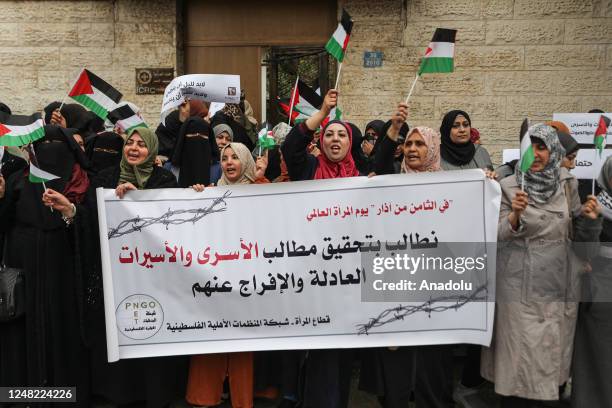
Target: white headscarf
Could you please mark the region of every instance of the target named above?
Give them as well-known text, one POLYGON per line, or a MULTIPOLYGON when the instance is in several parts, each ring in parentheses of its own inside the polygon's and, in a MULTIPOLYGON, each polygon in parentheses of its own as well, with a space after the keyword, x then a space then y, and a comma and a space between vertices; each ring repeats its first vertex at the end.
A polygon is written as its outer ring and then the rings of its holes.
POLYGON ((229 181, 224 171, 217 185, 248 184, 255 182, 255 171, 256 167, 255 162, 248 148, 243 143, 232 142, 225 146, 221 151, 221 162, 226 149, 231 148, 238 157, 241 164, 241 171, 240 176, 237 181, 233 182, 229 181))

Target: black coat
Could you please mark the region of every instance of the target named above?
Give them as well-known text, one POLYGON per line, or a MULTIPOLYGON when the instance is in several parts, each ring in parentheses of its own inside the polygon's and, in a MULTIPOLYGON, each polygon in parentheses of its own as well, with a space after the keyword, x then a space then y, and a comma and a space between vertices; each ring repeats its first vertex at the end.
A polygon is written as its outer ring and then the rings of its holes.
MULTIPOLYGON (((128 359, 112 363, 107 362, 106 339, 100 270, 99 246, 93 248, 96 261, 96 278, 90 282, 89 294, 91 303, 90 308, 91 321, 101 323, 90 327, 92 346, 91 360, 92 368, 92 394, 102 396, 116 404, 128 404, 140 401, 146 401, 146 408, 160 408, 175 400, 183 398, 185 394, 189 360, 187 356, 128 359)), ((99 187, 115 189, 119 181, 120 173, 119 165, 102 171, 93 179, 89 194, 91 205, 95 205, 95 188, 99 187)), ((177 188, 176 177, 169 171, 156 166, 145 185, 145 189, 177 188)), ((92 237, 92 241, 99 242, 96 220, 95 228, 96 236, 92 237)))
POLYGON ((87 208, 77 204, 77 217, 69 228, 62 219, 59 211, 52 212, 42 204, 43 185, 30 183, 22 170, 12 174, 6 182, 6 192, 4 198, 0 199, 0 230, 6 233, 7 245, 6 265, 23 269, 25 285, 25 317, 11 323, 0 324, 0 384, 19 386, 77 386, 78 403, 70 406, 89 406, 89 373, 84 331, 83 272, 76 249, 79 241, 77 225, 87 221, 87 208))

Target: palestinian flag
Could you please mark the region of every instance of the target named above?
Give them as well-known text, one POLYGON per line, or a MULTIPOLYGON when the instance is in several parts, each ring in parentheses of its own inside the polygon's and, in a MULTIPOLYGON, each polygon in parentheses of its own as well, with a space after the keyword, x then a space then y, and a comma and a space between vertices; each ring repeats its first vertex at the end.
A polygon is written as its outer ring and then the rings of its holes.
POLYGON ((108 113, 108 118, 112 123, 120 128, 124 133, 129 134, 132 129, 139 127, 143 127, 148 128, 148 127, 141 117, 127 104, 108 113))
MULTIPOLYGON (((291 114, 291 121, 294 123, 298 123, 307 119, 319 110, 323 102, 323 98, 301 80, 297 80, 297 91, 294 87, 291 92, 291 96, 294 96, 294 105, 291 114)), ((285 115, 289 117, 289 112, 290 108, 289 104, 279 98, 278 102, 279 106, 285 115)))
POLYGON ((342 120, 342 112, 339 107, 334 107, 331 111, 329 115, 323 120, 321 124, 321 128, 323 128, 327 125, 329 121, 334 120, 342 120))
POLYGON ((325 47, 329 54, 330 54, 340 62, 342 62, 344 58, 352 29, 353 23, 348 13, 343 9, 340 23, 325 47))
POLYGON ((295 90, 295 103, 294 110, 296 110, 303 115, 310 116, 319 110, 323 102, 323 98, 319 95, 310 87, 300 80, 298 80, 297 86, 297 90, 295 90))
POLYGON ((275 139, 274 139, 272 131, 268 131, 265 127, 259 132, 258 136, 260 148, 265 150, 266 149, 271 149, 275 147, 276 145, 275 139))
POLYGON ((89 109, 95 114, 104 120, 107 118, 109 112, 115 109, 117 104, 122 97, 122 94, 106 82, 88 70, 83 69, 68 96, 89 109))
POLYGON ((601 159, 602 153, 606 146, 606 140, 607 130, 610 125, 611 121, 607 116, 601 115, 598 125, 594 135, 594 142, 595 147, 601 159))
POLYGON ((455 39, 457 30, 437 28, 421 62, 418 75, 422 75, 424 73, 446 73, 453 72, 454 68, 454 64, 453 61, 454 57, 455 39))
MULTIPOLYGON (((303 113, 301 111, 297 110, 295 106, 291 112, 291 122, 294 124, 300 123, 306 120, 311 116, 313 112, 303 113)), ((285 100, 278 98, 277 102, 281 110, 285 116, 289 117, 289 113, 290 109, 289 103, 285 100)))
POLYGON ((33 183, 43 183, 47 182, 51 180, 58 179, 59 177, 43 170, 35 166, 33 162, 30 162, 29 177, 29 181, 33 183))
POLYGON ((21 146, 29 144, 44 137, 44 123, 40 113, 37 113, 30 116, 16 115, 11 115, 5 114, 0 117, 0 146, 21 146))
POLYGON ((522 172, 527 172, 531 167, 535 159, 533 147, 529 134, 528 127, 528 120, 524 119, 521 130, 520 157, 519 167, 522 172))

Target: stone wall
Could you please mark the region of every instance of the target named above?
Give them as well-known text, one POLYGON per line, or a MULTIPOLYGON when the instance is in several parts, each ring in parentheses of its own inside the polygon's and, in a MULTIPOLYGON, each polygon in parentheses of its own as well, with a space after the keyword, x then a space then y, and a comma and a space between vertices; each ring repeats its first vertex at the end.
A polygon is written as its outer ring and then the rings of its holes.
POLYGON ((411 99, 410 125, 425 125, 438 128, 445 112, 452 109, 463 109, 471 115, 473 125, 481 131, 483 142, 499 164, 502 148, 517 147, 520 124, 526 115, 532 122, 550 118, 553 112, 585 112, 595 107, 612 112, 612 0, 339 0, 339 9, 345 7, 354 20, 353 33, 342 73, 340 102, 347 118, 362 126, 371 119, 389 117, 392 110, 407 94, 425 49, 436 27, 457 28, 455 72, 451 74, 427 74, 420 79, 411 99), (363 51, 382 51, 384 55, 383 66, 379 68, 363 68, 363 51))
POLYGON ((162 67, 177 67, 176 10, 174 1, 156 0, 102 0, 97 1, 0 1, 0 100, 10 106, 15 113, 28 114, 41 109, 50 102, 62 99, 67 93, 72 82, 82 67, 86 67, 110 83, 124 94, 124 100, 132 101, 142 108, 146 119, 151 123, 157 123, 162 95, 135 95, 135 68, 162 67))

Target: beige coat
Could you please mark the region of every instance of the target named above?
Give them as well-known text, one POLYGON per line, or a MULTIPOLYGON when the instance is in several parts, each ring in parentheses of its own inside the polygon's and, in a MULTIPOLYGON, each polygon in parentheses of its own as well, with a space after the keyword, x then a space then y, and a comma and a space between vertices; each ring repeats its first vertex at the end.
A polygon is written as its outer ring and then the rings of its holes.
MULTIPOLYGON (((587 242, 597 241, 601 227, 601 218, 592 220, 579 216, 581 207, 576 188, 578 184, 569 180, 569 173, 563 173, 561 186, 548 203, 538 204, 530 200, 527 208, 522 215, 518 231, 513 231, 507 218, 511 210, 511 201, 519 188, 514 175, 501 179, 502 195, 498 232, 497 300, 493 339, 490 348, 483 348, 482 363, 482 376, 495 383, 495 390, 497 394, 540 400, 558 400, 558 387, 568 380, 577 312, 578 277, 584 270, 585 262, 578 258, 571 246, 570 235, 574 236, 574 241, 587 242), (571 222, 568 210, 568 204, 573 215, 571 222), (566 199, 566 188, 571 198, 566 199)), ((581 251, 581 256, 589 256, 588 251, 581 251)))

